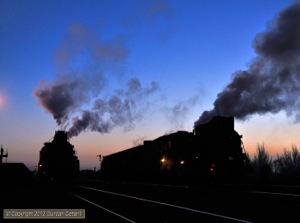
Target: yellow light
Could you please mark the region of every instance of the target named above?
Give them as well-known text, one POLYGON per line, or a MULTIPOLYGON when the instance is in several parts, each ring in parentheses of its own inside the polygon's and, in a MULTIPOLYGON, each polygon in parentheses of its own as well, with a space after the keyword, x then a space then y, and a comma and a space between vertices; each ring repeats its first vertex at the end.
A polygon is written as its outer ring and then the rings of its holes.
POLYGON ((182 165, 185 163, 184 160, 181 160, 180 163, 182 165))
POLYGON ((163 163, 166 161, 164 157, 161 159, 162 164, 163 163))

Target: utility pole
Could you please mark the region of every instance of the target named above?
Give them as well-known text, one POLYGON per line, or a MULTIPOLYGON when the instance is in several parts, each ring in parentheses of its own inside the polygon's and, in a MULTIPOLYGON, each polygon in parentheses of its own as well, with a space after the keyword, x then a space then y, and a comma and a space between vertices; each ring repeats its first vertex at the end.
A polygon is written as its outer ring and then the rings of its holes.
POLYGON ((99 171, 101 168, 102 157, 100 153, 99 155, 96 156, 99 157, 100 167, 99 171))

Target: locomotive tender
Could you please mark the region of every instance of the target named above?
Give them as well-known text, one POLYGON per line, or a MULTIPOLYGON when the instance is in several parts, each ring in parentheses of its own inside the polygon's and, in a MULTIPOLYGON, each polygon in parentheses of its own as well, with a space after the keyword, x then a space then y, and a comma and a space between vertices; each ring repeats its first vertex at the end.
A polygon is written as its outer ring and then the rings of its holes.
POLYGON ((63 131, 56 131, 52 142, 45 142, 43 147, 40 152, 40 157, 38 165, 38 175, 39 179, 47 181, 67 181, 74 180, 79 172, 79 162, 78 158, 75 154, 74 146, 68 141, 68 137, 67 132, 63 131))
POLYGON ((144 141, 143 145, 135 147, 103 157, 101 165, 101 173, 103 177, 111 179, 160 181, 163 180, 181 180, 193 182, 222 181, 239 181, 246 174, 250 167, 250 161, 244 149, 240 135, 234 129, 234 117, 215 116, 207 123, 195 127, 193 132, 180 131, 167 135, 162 136, 152 141, 144 141))

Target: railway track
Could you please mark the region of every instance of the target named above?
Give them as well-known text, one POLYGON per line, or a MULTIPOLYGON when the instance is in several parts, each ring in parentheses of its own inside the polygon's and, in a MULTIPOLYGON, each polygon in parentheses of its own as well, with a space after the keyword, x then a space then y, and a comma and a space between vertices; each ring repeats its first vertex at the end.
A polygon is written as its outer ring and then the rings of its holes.
POLYGON ((212 222, 242 222, 246 223, 250 221, 220 214, 214 212, 210 212, 167 202, 160 200, 154 200, 142 197, 139 197, 126 194, 113 192, 111 191, 94 188, 95 187, 78 186, 76 194, 72 192, 72 195, 90 204, 108 212, 128 222, 197 222, 201 221, 212 222), (101 205, 102 201, 108 199, 114 203, 123 204, 126 206, 120 205, 119 210, 115 205, 107 204, 107 208, 101 205), (102 199, 99 201, 100 196, 102 199))
MULTIPOLYGON (((77 222, 137 222, 145 223, 150 222, 168 222, 172 223, 181 222, 189 223, 198 222, 300 222, 300 216, 298 213, 300 206, 300 187, 296 186, 287 186, 281 185, 265 187, 250 185, 204 185, 200 186, 180 185, 167 185, 157 184, 102 181, 91 180, 93 181, 82 181, 76 185, 54 185, 50 186, 38 185, 26 187, 5 187, 6 193, 0 194, 0 205, 1 209, 10 208, 32 209, 36 208, 65 209, 85 209, 85 219, 75 220, 77 222)), ((20 220, 9 220, 9 222, 20 222, 20 220)), ((48 222, 53 222, 53 220, 48 220, 48 222)))
POLYGON ((249 185, 227 185, 217 186, 211 185, 199 187, 183 185, 167 185, 142 183, 112 182, 99 181, 95 182, 82 184, 74 188, 73 195, 82 200, 85 199, 86 203, 95 204, 107 209, 128 219, 133 222, 239 222, 264 222, 269 221, 278 222, 299 222, 300 218, 297 213, 300 206, 300 187, 277 186, 265 187, 249 185), (293 193, 286 193, 291 190, 293 193))

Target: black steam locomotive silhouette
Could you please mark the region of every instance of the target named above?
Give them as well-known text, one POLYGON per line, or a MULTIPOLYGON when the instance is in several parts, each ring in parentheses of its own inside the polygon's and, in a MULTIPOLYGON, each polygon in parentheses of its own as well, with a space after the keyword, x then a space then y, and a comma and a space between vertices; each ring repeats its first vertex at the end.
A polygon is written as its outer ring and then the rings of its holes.
POLYGON ((144 180, 179 179, 195 181, 211 181, 209 180, 235 181, 239 180, 248 172, 251 167, 249 158, 246 153, 240 136, 234 129, 234 117, 215 116, 210 122, 196 126, 193 133, 189 132, 181 131, 168 135, 162 136, 152 141, 144 141, 143 145, 132 148, 103 157, 101 168, 102 177, 129 180, 144 180))
POLYGON ((63 131, 56 131, 52 142, 46 142, 40 152, 40 157, 38 165, 38 175, 39 179, 47 181, 55 180, 56 181, 65 181, 74 180, 79 172, 79 161, 75 153, 74 146, 68 142, 68 137, 67 132, 63 131))

